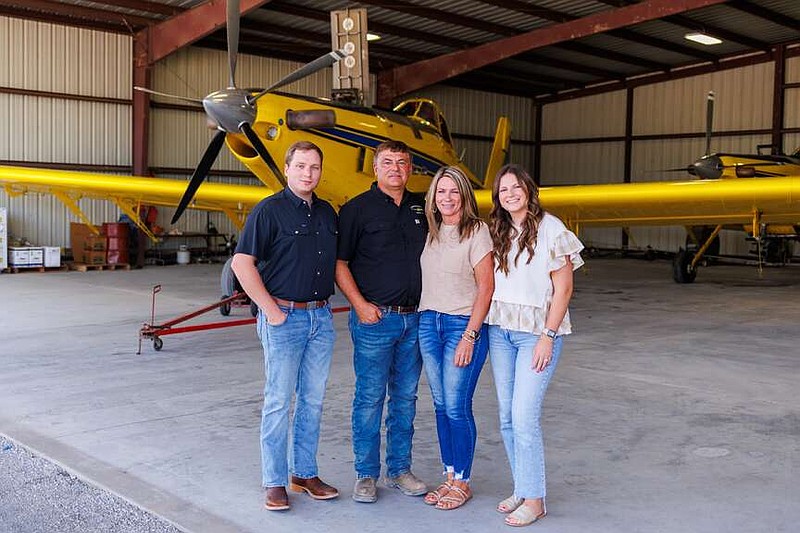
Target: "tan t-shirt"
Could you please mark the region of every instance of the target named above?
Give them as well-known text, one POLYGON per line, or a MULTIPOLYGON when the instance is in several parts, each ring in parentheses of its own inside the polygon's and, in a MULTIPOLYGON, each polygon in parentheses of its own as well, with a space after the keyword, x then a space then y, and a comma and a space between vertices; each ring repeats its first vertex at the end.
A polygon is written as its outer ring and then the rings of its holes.
POLYGON ((477 291, 477 287, 474 276, 474 266, 492 250, 493 246, 488 226, 484 222, 480 222, 479 227, 470 236, 459 243, 458 226, 442 224, 439 229, 439 239, 435 241, 427 241, 420 260, 422 273, 422 293, 418 310, 431 310, 454 315, 470 315, 477 291))

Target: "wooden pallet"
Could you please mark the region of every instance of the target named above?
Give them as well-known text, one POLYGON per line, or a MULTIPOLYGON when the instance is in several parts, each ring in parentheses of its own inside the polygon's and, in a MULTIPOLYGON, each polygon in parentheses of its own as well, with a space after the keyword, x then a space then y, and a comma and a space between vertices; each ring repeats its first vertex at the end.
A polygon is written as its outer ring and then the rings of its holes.
POLYGON ((107 264, 89 264, 78 262, 69 262, 68 265, 70 270, 85 272, 89 270, 130 270, 131 268, 130 264, 125 263, 107 264))
POLYGON ((68 267, 65 265, 54 267, 35 266, 33 267, 23 267, 11 266, 8 268, 2 270, 3 273, 10 273, 33 272, 39 273, 46 272, 67 271, 68 267))

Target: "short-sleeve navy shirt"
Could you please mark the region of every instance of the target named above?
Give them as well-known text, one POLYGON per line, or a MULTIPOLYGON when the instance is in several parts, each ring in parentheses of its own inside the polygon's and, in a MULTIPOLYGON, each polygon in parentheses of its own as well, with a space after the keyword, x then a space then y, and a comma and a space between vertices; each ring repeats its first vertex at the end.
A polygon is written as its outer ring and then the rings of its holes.
POLYGON ((286 300, 303 302, 327 299, 334 292, 337 234, 337 216, 330 204, 314 195, 311 206, 287 188, 261 201, 249 215, 236 248, 236 253, 244 253, 267 263, 262 276, 266 289, 272 296, 286 300))
POLYGON ((390 306, 417 306, 420 300, 422 283, 421 279, 420 256, 424 248, 427 232, 427 222, 424 211, 424 199, 422 195, 406 191, 399 206, 373 182, 371 189, 353 198, 342 207, 339 214, 340 231, 338 259, 347 261, 357 286, 364 297, 375 304, 390 306))

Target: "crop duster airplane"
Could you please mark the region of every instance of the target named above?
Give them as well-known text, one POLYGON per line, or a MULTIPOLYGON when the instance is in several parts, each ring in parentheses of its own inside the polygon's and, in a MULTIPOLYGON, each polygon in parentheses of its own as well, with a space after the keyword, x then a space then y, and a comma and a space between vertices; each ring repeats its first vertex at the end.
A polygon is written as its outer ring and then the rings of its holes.
MULTIPOLYGON (((413 174, 409 181, 410 190, 425 191, 434 172, 443 165, 459 166, 471 179, 482 214, 487 214, 491 206, 491 187, 496 172, 508 156, 510 129, 508 120, 501 116, 485 177, 479 179, 463 165, 454 148, 443 114, 435 103, 426 99, 413 99, 400 103, 393 111, 349 105, 320 99, 274 92, 278 88, 328 66, 345 56, 346 51, 334 51, 316 60, 260 92, 235 88, 235 75, 239 28, 239 1, 228 0, 228 26, 229 87, 213 93, 201 101, 177 97, 202 104, 216 132, 186 187, 181 180, 138 177, 126 177, 80 172, 0 166, 0 182, 9 194, 51 193, 61 200, 81 219, 88 222, 77 204, 82 196, 110 200, 135 221, 139 204, 177 207, 173 224, 187 207, 224 212, 240 229, 248 212, 262 199, 285 185, 281 166, 286 149, 297 140, 312 140, 325 152, 323 175, 316 193, 337 207, 369 187, 373 180, 372 161, 375 146, 387 139, 404 141, 412 151, 413 174), (224 144, 267 187, 212 183, 203 183, 224 144)), ((800 174, 759 179, 726 179, 545 187, 540 192, 541 205, 561 218, 576 232, 586 227, 617 227, 667 225, 696 226, 738 225, 750 227, 757 239, 764 224, 796 224, 800 219, 800 174)), ((684 282, 694 280, 696 264, 684 261, 681 265, 684 282)))

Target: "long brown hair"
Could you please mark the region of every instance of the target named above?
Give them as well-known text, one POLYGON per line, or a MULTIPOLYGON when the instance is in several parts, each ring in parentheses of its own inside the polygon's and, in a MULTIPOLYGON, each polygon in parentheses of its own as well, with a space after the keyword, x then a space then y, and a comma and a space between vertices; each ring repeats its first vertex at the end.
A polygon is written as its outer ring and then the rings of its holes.
POLYGON ((461 201, 461 211, 458 224, 459 242, 471 236, 480 223, 477 204, 473 190, 466 175, 458 167, 444 166, 439 169, 432 179, 426 197, 425 211, 429 229, 428 237, 430 242, 437 240, 440 227, 443 219, 441 213, 436 209, 435 200, 436 189, 441 178, 448 177, 456 184, 461 201))
POLYGON ((526 264, 532 260, 537 239, 539 226, 544 214, 539 201, 539 189, 532 177, 522 166, 514 164, 508 164, 499 169, 494 181, 492 195, 493 206, 489 215, 490 229, 494 247, 494 255, 496 262, 496 270, 508 275, 509 269, 509 255, 513 239, 518 236, 518 230, 514 227, 512 218, 509 212, 501 206, 499 199, 500 178, 507 174, 514 175, 527 194, 527 212, 519 233, 519 243, 518 250, 512 262, 515 267, 524 248, 528 253, 526 264))

